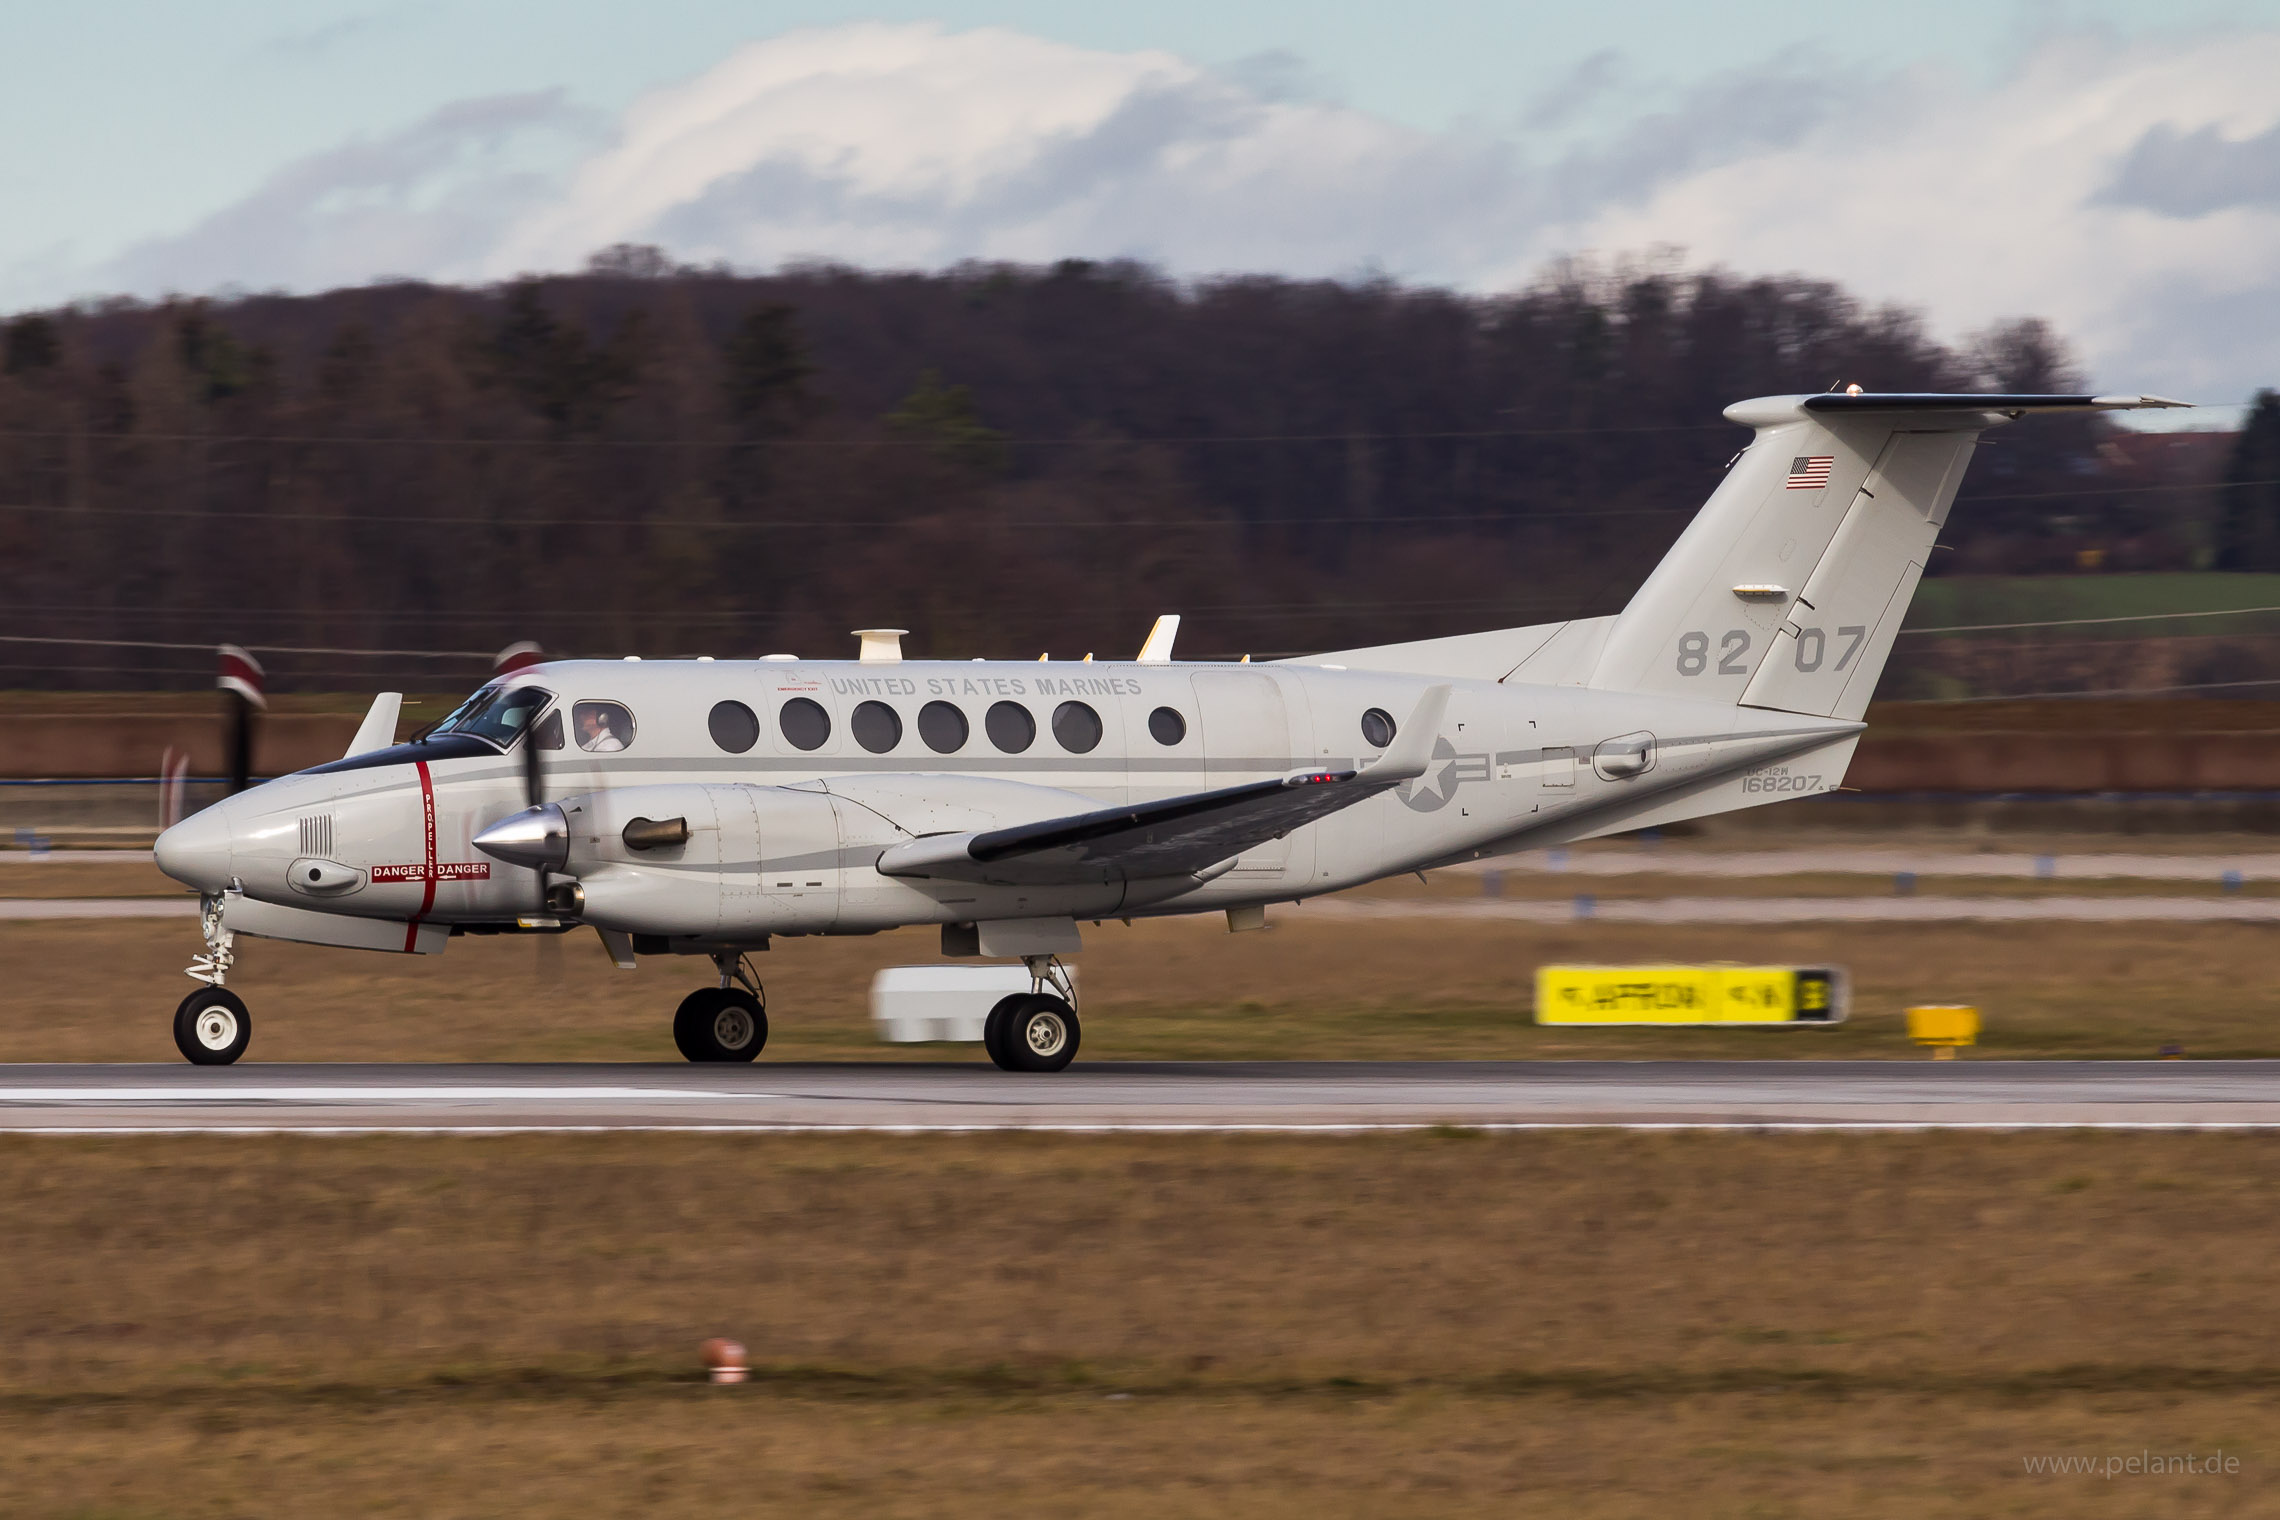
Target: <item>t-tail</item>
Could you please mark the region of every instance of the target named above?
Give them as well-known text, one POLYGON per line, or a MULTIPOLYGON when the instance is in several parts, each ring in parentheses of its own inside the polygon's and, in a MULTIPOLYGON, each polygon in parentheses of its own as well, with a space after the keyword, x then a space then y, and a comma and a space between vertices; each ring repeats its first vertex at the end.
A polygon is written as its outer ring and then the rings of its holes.
POLYGON ((2173 407, 2189 404, 2151 396, 1878 394, 1853 392, 1755 399, 1735 404, 1724 415, 1756 432, 1705 505, 1620 614, 1609 622, 1595 658, 1573 673, 1591 688, 1692 697, 1801 714, 1857 721, 1865 710, 1981 432, 2031 413, 2173 407))

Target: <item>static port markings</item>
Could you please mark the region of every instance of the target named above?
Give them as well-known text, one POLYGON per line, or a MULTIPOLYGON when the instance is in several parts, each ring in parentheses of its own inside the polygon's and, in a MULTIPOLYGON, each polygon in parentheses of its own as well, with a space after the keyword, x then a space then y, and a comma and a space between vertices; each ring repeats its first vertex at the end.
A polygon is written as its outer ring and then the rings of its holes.
MULTIPOLYGON (((1709 668, 1710 638, 1705 631, 1688 631, 1678 640, 1675 669, 1682 676, 1699 676, 1709 668)), ((1750 632, 1743 629, 1728 629, 1719 639, 1718 675, 1748 675, 1749 667, 1743 662, 1753 643, 1750 632)), ((1819 670, 1827 657, 1827 634, 1818 626, 1798 628, 1793 655, 1797 670, 1808 674, 1819 670)), ((1857 655, 1868 631, 1865 625, 1841 625, 1836 630, 1837 637, 1845 641, 1833 668, 1840 672, 1846 670, 1857 655)))

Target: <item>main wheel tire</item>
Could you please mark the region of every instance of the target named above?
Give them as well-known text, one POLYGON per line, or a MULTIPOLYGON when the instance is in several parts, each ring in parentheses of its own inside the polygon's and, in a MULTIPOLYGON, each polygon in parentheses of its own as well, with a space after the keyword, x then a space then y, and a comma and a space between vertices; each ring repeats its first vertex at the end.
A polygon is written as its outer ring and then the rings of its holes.
POLYGON ((743 988, 713 988, 694 991, 679 1004, 674 1020, 674 1042, 685 1058, 692 1062, 751 1062, 765 1046, 768 1030, 766 1014, 758 999, 743 988))
POLYGON ((1081 1027, 1074 1009, 1061 997, 1039 993, 1025 999, 1022 1006, 1008 1015, 1001 1030, 1000 1045, 1005 1057, 1000 1063, 1010 1070, 1033 1072, 1057 1072, 1071 1063, 1081 1040, 1081 1027))
POLYGON ((220 987, 204 987, 193 992, 178 1005, 173 1028, 175 1041, 183 1056, 194 1064, 213 1066, 232 1064, 244 1053, 250 1042, 251 1022, 246 1003, 234 994, 220 987))
POLYGON ((1006 1054, 1003 1033, 1007 1023, 1015 1010, 1025 1005, 1034 994, 1020 993, 1008 995, 993 1006, 984 1023, 983 1042, 986 1052, 994 1063, 1002 1069, 1018 1069, 1011 1065, 1006 1054))

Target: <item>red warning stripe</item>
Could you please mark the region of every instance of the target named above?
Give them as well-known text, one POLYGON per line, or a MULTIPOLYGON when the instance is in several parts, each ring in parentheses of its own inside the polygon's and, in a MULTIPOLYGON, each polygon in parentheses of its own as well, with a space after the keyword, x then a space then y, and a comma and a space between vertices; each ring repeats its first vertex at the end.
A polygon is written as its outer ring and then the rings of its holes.
POLYGON ((436 887, 437 835, 435 797, 428 763, 423 760, 414 762, 422 791, 424 843, 423 896, 418 913, 408 922, 404 953, 415 953, 420 924, 433 908, 436 887))

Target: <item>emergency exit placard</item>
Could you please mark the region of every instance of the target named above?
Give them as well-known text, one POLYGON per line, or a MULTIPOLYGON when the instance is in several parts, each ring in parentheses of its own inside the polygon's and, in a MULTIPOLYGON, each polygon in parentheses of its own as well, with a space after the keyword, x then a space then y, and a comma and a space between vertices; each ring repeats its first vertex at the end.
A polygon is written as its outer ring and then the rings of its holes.
POLYGON ((1549 966, 1538 968, 1534 1020, 1541 1025, 1677 1025, 1768 1026, 1839 1023, 1844 1015, 1844 977, 1838 968, 1650 965, 1625 967, 1549 966))

